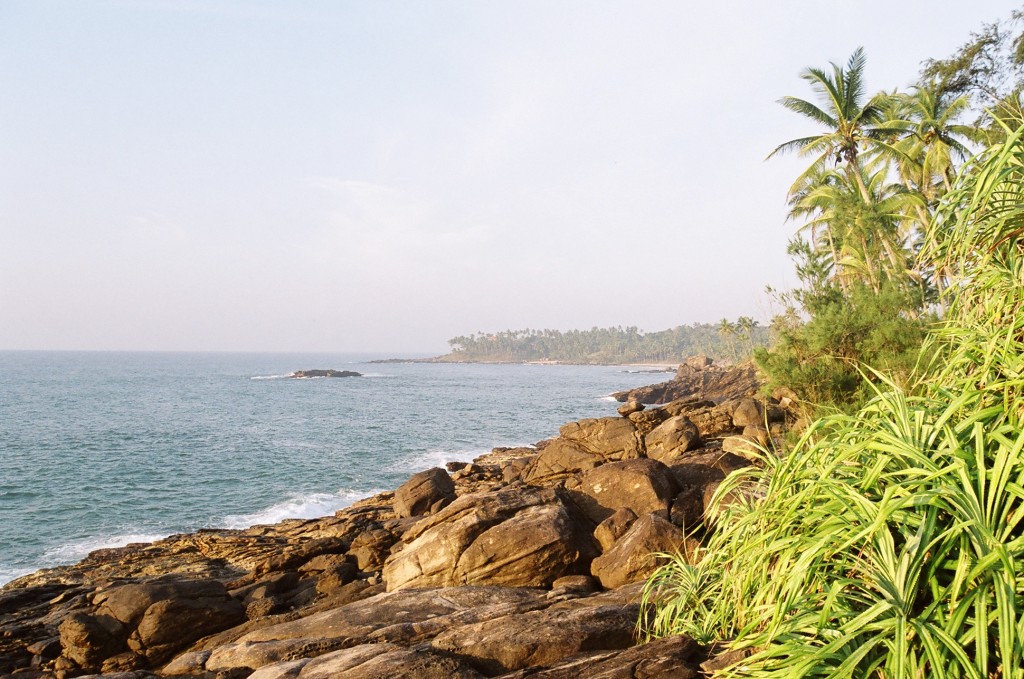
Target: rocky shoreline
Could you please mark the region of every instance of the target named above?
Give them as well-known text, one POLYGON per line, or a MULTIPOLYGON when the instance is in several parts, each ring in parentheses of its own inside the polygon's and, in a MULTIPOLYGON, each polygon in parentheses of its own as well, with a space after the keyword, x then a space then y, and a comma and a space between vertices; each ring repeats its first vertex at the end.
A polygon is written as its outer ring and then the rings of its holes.
MULTIPOLYGON (((409 677, 440 678, 703 677, 724 659, 684 636, 638 644, 639 588, 658 563, 652 554, 678 551, 695 560, 708 530, 713 492, 729 472, 752 463, 754 445, 770 447, 794 421, 794 413, 775 400, 752 398, 745 387, 741 396, 717 401, 693 393, 652 409, 633 399, 619 408, 619 416, 568 422, 557 437, 527 448, 497 449, 471 462, 419 472, 394 492, 379 494, 321 519, 293 520, 241 530, 204 530, 155 542, 93 552, 80 563, 25 575, 0 589, 0 674, 24 677, 186 677, 282 679, 409 677)), ((688 374, 713 370, 706 364, 688 367, 688 374)))

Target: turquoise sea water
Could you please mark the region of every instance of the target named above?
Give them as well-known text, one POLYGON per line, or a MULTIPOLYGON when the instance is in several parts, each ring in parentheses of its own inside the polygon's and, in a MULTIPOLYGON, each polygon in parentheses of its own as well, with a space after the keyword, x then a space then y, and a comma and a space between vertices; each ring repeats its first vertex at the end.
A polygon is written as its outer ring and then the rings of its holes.
POLYGON ((372 355, 0 352, 0 583, 39 568, 74 562, 96 548, 149 540, 202 527, 237 527, 328 514, 376 491, 394 489, 413 472, 454 460, 467 460, 498 445, 528 444, 556 434, 560 425, 574 419, 615 414, 609 392, 663 380, 666 376, 632 372, 620 367, 512 365, 367 364, 372 355), (295 370, 315 368, 351 369, 366 377, 298 380, 282 377, 295 370))

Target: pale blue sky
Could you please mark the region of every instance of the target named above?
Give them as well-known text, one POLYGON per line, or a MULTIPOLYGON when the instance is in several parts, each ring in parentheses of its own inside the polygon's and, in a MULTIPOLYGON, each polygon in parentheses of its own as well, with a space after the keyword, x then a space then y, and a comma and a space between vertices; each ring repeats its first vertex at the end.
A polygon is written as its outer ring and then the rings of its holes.
POLYGON ((866 47, 870 89, 904 87, 913 81, 923 58, 946 56, 983 23, 1006 17, 1016 4, 990 1, 843 2, 786 0, 777 2, 352 2, 193 0, 0 0, 0 349, 248 350, 442 352, 449 337, 479 330, 635 325, 648 330, 751 314, 766 322, 772 310, 763 288, 795 283, 785 245, 796 225, 785 222, 785 191, 804 164, 800 159, 762 160, 776 144, 812 130, 774 101, 783 95, 811 96, 798 76, 805 67, 845 61, 858 45, 866 47))

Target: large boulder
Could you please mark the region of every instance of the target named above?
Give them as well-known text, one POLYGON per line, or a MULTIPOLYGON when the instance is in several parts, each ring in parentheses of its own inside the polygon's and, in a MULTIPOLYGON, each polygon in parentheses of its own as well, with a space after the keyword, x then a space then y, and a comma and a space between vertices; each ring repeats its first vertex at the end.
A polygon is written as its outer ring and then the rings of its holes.
POLYGON ((563 425, 560 429, 560 437, 575 444, 581 449, 608 460, 631 459, 641 457, 644 451, 643 440, 632 421, 621 417, 608 417, 595 419, 585 419, 563 425))
POLYGON ((590 471, 583 475, 574 491, 574 500, 583 511, 596 525, 621 508, 628 508, 638 515, 656 512, 667 512, 670 503, 677 490, 674 478, 669 468, 657 460, 644 458, 608 463, 590 471))
POLYGON ((624 649, 634 645, 634 633, 639 613, 638 605, 621 606, 588 606, 565 609, 549 609, 508 616, 461 627, 440 634, 432 643, 433 647, 469 662, 477 669, 489 676, 538 665, 547 665, 583 651, 624 649))
POLYGON ((394 510, 397 517, 404 518, 423 515, 429 513, 433 507, 448 503, 455 498, 455 485, 448 473, 442 468, 433 468, 415 474, 395 491, 393 502, 394 510))
POLYGON ((605 461, 603 457, 586 451, 575 443, 562 439, 555 439, 544 448, 539 454, 526 464, 521 473, 521 478, 527 483, 535 485, 549 485, 581 472, 595 468, 605 461))
POLYGON ((68 617, 60 627, 63 655, 84 668, 95 667, 98 661, 120 654, 124 655, 123 661, 128 667, 143 661, 150 664, 165 660, 175 651, 206 635, 234 626, 245 619, 245 610, 241 602, 230 596, 222 583, 212 580, 190 580, 164 578, 148 582, 128 584, 112 588, 93 597, 98 606, 94 614, 79 613, 68 617))
POLYGON ((463 496, 435 515, 419 523, 405 535, 408 544, 386 560, 382 574, 389 591, 415 587, 439 587, 469 584, 499 584, 509 586, 546 586, 559 577, 584 571, 586 563, 596 551, 589 530, 562 490, 525 487, 463 496))
POLYGON ((605 588, 612 589, 648 578, 661 562, 657 553, 681 553, 685 555, 693 554, 700 545, 697 541, 687 537, 679 528, 661 517, 649 514, 639 518, 625 534, 606 552, 592 562, 592 574, 599 579, 605 588))
POLYGON ((687 452, 700 446, 702 442, 701 436, 697 426, 685 415, 679 415, 666 420, 645 436, 647 456, 667 464, 671 464, 683 456, 687 452))

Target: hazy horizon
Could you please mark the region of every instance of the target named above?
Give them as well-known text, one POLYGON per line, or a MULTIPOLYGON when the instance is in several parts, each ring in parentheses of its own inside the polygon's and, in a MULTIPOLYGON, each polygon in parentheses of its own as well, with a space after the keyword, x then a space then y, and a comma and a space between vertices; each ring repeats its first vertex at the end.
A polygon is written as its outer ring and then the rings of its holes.
POLYGON ((801 158, 763 159, 779 143, 815 130, 775 101, 784 95, 813 96, 798 74, 807 67, 845 61, 859 45, 866 49, 868 91, 906 87, 916 79, 922 60, 947 56, 984 23, 1006 18, 1013 7, 1005 2, 826 3, 792 0, 778 3, 572 2, 246 2, 231 0, 97 0, 88 3, 10 0, 0 4, 0 155, 0 350, 42 350, 441 354, 452 336, 509 329, 637 326, 648 332, 746 315, 767 323, 773 311, 764 286, 787 289, 797 282, 785 246, 797 225, 786 222, 786 190, 806 163, 801 158))

